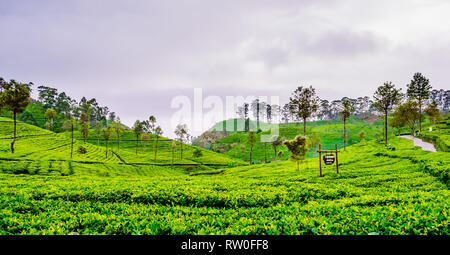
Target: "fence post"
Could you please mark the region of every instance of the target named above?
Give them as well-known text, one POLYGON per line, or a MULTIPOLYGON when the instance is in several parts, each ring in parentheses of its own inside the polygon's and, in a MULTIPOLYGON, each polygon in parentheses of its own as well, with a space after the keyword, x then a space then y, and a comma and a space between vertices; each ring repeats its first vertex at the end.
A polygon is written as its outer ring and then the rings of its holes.
POLYGON ((336 166, 337 174, 339 174, 339 170, 338 163, 339 165, 338 160, 338 155, 337 144, 335 144, 335 148, 336 160, 336 166))
POLYGON ((322 173, 321 160, 321 146, 319 143, 319 165, 320 173, 320 177, 322 177, 322 173))

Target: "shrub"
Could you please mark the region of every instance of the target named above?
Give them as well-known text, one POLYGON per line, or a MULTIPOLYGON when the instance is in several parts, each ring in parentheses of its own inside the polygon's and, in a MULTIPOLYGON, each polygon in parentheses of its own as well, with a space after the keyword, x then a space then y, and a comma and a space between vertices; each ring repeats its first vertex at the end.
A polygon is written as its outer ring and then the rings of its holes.
POLYGON ((202 157, 203 155, 202 151, 198 148, 195 148, 194 152, 193 153, 193 157, 196 158, 202 157))
POLYGON ((79 146, 77 152, 80 154, 86 154, 87 153, 87 149, 85 147, 81 146, 79 146))

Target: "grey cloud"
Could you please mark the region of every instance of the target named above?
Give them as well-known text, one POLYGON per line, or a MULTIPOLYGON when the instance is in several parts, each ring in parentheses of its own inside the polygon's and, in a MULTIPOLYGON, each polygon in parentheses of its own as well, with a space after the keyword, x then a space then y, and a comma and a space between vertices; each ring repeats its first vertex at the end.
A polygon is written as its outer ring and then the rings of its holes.
POLYGON ((370 32, 355 32, 348 29, 336 31, 329 31, 323 34, 318 38, 310 41, 307 47, 309 53, 319 56, 342 57, 348 57, 357 56, 361 54, 369 54, 374 53, 384 47, 382 40, 370 32))
POLYGON ((78 99, 82 96, 95 97, 123 117, 130 116, 127 124, 132 125, 132 119, 152 114, 162 116, 171 114, 170 99, 176 93, 191 95, 193 88, 200 87, 219 96, 241 94, 279 94, 285 100, 297 85, 314 85, 321 96, 328 99, 369 95, 383 81, 390 80, 402 86, 408 82, 413 72, 421 71, 429 76, 436 86, 448 86, 450 82, 447 73, 450 58, 448 25, 444 22, 450 6, 446 1, 413 1, 378 1, 369 5, 356 0, 336 1, 297 0, 275 1, 263 0, 233 1, 187 0, 183 1, 111 0, 69 0, 65 1, 47 0, 0 0, 0 29, 2 36, 0 43, 0 76, 59 88, 78 99), (420 37, 409 36, 404 31, 414 28, 408 23, 401 23, 417 14, 426 15, 418 25, 422 26, 420 37), (433 32, 439 37, 422 37, 433 32))

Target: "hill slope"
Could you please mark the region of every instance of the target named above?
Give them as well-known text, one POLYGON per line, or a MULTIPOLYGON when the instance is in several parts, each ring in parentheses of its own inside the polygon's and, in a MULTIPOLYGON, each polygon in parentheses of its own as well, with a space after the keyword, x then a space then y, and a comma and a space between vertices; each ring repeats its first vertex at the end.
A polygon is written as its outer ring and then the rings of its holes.
MULTIPOLYGON (((449 224, 450 194, 448 187, 449 158, 446 152, 425 152, 413 146, 412 141, 394 138, 388 148, 375 141, 367 141, 352 146, 340 154, 340 175, 335 174, 334 166, 324 167, 324 177, 318 177, 318 158, 311 158, 302 163, 298 172, 294 163, 290 161, 222 169, 214 174, 191 176, 178 171, 166 172, 154 171, 148 175, 142 173, 148 169, 124 171, 122 167, 113 174, 103 176, 86 170, 84 174, 60 175, 0 174, 0 234, 67 234, 75 232, 82 234, 366 234, 370 233, 389 234, 450 234, 449 224)), ((46 152, 39 154, 22 154, 23 158, 45 156, 46 152)), ((98 168, 96 164, 87 164, 93 172, 98 168)), ((9 161, 0 160, 1 167, 9 161)), ((116 163, 104 164, 108 167, 116 163)))
MULTIPOLYGON (((226 156, 203 149, 203 156, 194 159, 192 155, 193 146, 185 145, 184 158, 180 159, 179 150, 175 155, 175 167, 171 168, 171 157, 168 145, 173 141, 163 137, 156 162, 150 150, 136 155, 127 142, 123 142, 119 151, 115 150, 115 145, 113 141, 107 157, 105 147, 96 145, 75 140, 73 158, 70 158, 71 142, 67 133, 54 133, 19 121, 17 127, 18 138, 16 144, 16 153, 12 154, 9 149, 13 130, 13 123, 10 118, 0 118, 0 171, 11 173, 48 174, 66 175, 92 173, 96 172, 100 175, 122 175, 139 173, 143 175, 150 175, 160 171, 158 174, 179 172, 186 173, 195 173, 199 171, 209 171, 221 166, 244 164, 238 160, 233 160, 226 156), (87 154, 82 154, 76 151, 80 145, 87 149, 87 154)), ((97 140, 91 141, 96 144, 97 140)))
MULTIPOLYGON (((307 122, 307 135, 316 134, 320 137, 320 141, 322 148, 334 149, 336 143, 339 149, 344 147, 343 136, 344 126, 342 121, 331 120, 329 121, 319 121, 307 122)), ((347 137, 347 146, 358 143, 362 140, 366 140, 381 139, 383 122, 379 120, 372 122, 357 119, 353 117, 348 120, 346 125, 347 137), (359 135, 363 132, 363 136, 359 135)), ((215 151, 223 153, 231 157, 243 160, 248 162, 250 148, 246 143, 248 134, 244 132, 237 132, 229 131, 226 136, 216 141, 211 147, 215 151)), ((268 161, 277 160, 286 160, 290 154, 285 146, 280 146, 277 149, 278 152, 282 151, 282 155, 276 157, 274 149, 270 143, 264 144, 259 137, 264 134, 270 134, 270 128, 275 128, 275 124, 261 123, 260 126, 263 131, 258 134, 258 141, 254 147, 253 158, 256 163, 265 161, 266 157, 268 161)), ((279 136, 288 139, 292 139, 299 134, 303 134, 303 124, 289 123, 283 123, 279 125, 279 136)), ((318 157, 317 147, 310 149, 307 154, 307 158, 318 157)), ((223 122, 218 122, 211 130, 222 130, 223 122)), ((227 120, 227 123, 232 124, 233 120, 227 120)), ((390 130, 389 136, 393 136, 393 131, 390 130)), ((256 126, 252 121, 251 126, 256 126)))

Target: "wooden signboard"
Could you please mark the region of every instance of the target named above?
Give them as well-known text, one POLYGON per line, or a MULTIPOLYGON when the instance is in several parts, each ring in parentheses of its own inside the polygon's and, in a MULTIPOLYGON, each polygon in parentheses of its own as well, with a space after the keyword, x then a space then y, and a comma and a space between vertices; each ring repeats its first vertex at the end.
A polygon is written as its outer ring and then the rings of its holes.
POLYGON ((321 146, 319 143, 319 150, 317 151, 319 154, 319 163, 320 177, 322 177, 322 160, 323 160, 326 165, 332 165, 336 160, 336 169, 338 175, 339 173, 338 153, 339 152, 337 149, 337 144, 335 144, 335 150, 323 150, 322 151, 321 146), (324 155, 323 154, 323 159, 322 157, 322 153, 328 153, 324 155), (335 156, 333 154, 334 152, 335 156))
POLYGON ((326 165, 332 165, 334 163, 335 159, 334 155, 332 154, 326 154, 323 156, 323 160, 326 165))

